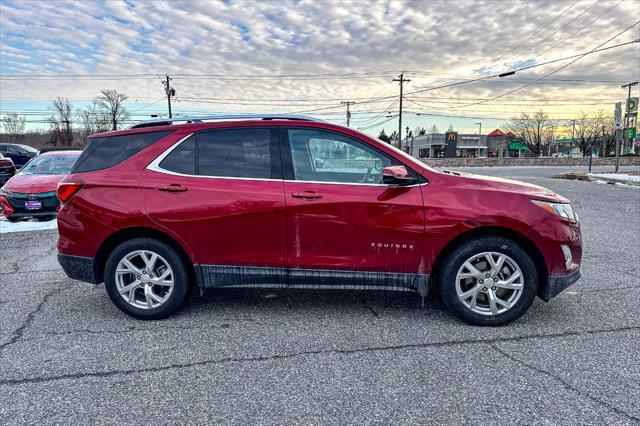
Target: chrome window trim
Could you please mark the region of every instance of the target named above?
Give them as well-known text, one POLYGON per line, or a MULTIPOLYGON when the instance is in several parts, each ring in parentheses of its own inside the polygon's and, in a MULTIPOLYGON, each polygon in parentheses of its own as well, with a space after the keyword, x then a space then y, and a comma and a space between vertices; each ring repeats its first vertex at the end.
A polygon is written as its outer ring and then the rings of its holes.
MULTIPOLYGON (((173 144, 152 161, 146 168, 148 170, 175 176, 198 178, 200 178, 234 180, 257 181, 283 182, 290 183, 303 183, 320 184, 360 186, 380 186, 389 187, 394 185, 370 183, 358 183, 336 182, 317 181, 295 180, 291 180, 267 178, 234 177, 230 176, 220 176, 198 175, 184 174, 165 169, 160 167, 160 163, 175 149, 183 142, 196 133, 190 133, 173 144)), ((426 185, 428 182, 401 187, 405 188, 416 187, 419 186, 426 185)))

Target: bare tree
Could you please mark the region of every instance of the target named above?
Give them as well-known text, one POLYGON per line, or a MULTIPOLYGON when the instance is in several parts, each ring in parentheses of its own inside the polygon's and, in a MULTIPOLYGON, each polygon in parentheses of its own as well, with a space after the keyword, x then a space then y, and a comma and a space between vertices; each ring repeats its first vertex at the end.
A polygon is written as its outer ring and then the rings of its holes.
POLYGON ((111 118, 105 112, 98 109, 95 104, 91 104, 84 109, 77 112, 77 121, 80 126, 79 133, 83 144, 86 143, 87 137, 94 134, 110 130, 111 118))
POLYGON ((596 113, 595 118, 597 126, 600 129, 601 145, 604 138, 604 153, 600 153, 602 157, 615 153, 615 143, 616 137, 615 120, 613 114, 605 113, 602 109, 596 113))
POLYGON ((129 117, 129 114, 124 105, 124 102, 129 98, 126 94, 117 92, 116 90, 110 89, 104 89, 99 96, 94 99, 95 106, 98 110, 107 114, 110 120, 111 128, 113 130, 117 130, 119 125, 129 117))
POLYGON ((536 156, 540 156, 544 151, 545 147, 552 143, 554 137, 555 127, 553 122, 543 111, 539 111, 533 114, 523 113, 518 117, 512 119, 507 125, 507 129, 519 138, 526 147, 536 156))
POLYGON ((583 156, 588 155, 593 147, 598 148, 596 143, 601 141, 602 131, 602 126, 605 121, 605 117, 604 113, 591 117, 582 111, 579 116, 575 121, 575 136, 578 146, 582 152, 583 156))
POLYGON ((26 125, 25 116, 20 116, 16 113, 9 113, 1 120, 3 125, 4 131, 9 137, 9 143, 21 143, 24 139, 24 133, 26 125))
POLYGON ((50 141, 53 146, 71 146, 73 141, 73 134, 71 129, 73 118, 73 107, 70 103, 67 98, 58 97, 53 103, 52 107, 49 108, 52 113, 48 119, 50 126, 50 141))
POLYGON ((429 134, 438 134, 439 132, 439 130, 436 124, 432 125, 428 131, 429 134))

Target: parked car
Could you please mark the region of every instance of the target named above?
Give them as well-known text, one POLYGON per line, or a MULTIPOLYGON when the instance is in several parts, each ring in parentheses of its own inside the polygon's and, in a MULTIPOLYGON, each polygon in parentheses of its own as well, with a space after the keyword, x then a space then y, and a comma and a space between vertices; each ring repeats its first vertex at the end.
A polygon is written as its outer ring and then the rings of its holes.
POLYGON ((105 283, 106 291, 117 307, 137 319, 165 318, 181 306, 190 288, 257 287, 417 291, 424 299, 429 289, 436 288, 451 311, 471 324, 501 325, 520 317, 538 296, 547 301, 580 278, 581 230, 569 200, 545 188, 521 182, 453 172, 438 172, 394 147, 353 130, 302 117, 278 116, 176 119, 142 123, 126 130, 93 135, 70 173, 60 184, 57 192, 62 205, 58 219, 58 260, 69 277, 92 283, 105 283))
POLYGON ((7 181, 0 191, 0 215, 4 215, 9 221, 13 222, 27 218, 34 218, 40 221, 47 221, 56 218, 59 203, 56 193, 58 183, 68 174, 82 151, 58 151, 41 154, 30 161, 14 176, 7 181))
POLYGON ((23 167, 29 160, 37 156, 39 152, 38 150, 34 148, 27 145, 19 144, 10 144, 2 143, 0 146, 0 153, 6 157, 11 158, 16 168, 19 169, 23 167))
POLYGON ((0 187, 16 173, 16 169, 13 161, 9 158, 5 157, 0 153, 0 187))

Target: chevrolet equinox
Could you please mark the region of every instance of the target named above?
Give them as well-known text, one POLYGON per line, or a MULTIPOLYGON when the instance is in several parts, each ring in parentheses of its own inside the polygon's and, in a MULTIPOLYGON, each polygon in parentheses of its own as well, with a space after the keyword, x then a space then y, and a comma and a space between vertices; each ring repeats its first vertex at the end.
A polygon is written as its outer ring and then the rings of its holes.
POLYGON ((124 312, 139 319, 162 319, 179 309, 191 288, 254 287, 415 291, 424 299, 430 289, 437 289, 447 307, 460 319, 476 325, 502 325, 522 316, 537 296, 547 301, 580 278, 581 232, 578 218, 567 199, 543 187, 516 181, 435 170, 390 145, 350 129, 299 116, 273 115, 249 115, 182 118, 139 123, 125 130, 93 135, 70 173, 59 185, 58 260, 69 277, 91 283, 104 283, 111 301, 124 312))

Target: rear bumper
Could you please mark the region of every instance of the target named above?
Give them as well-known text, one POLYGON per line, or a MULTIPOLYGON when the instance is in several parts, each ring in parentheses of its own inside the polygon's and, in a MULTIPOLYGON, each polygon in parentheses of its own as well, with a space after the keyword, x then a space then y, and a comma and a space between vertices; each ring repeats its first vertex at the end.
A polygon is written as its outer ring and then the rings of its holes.
POLYGON ((581 273, 579 268, 569 274, 560 276, 550 276, 545 284, 539 291, 539 297, 545 301, 548 301, 552 298, 556 296, 577 281, 581 277, 581 273))
POLYGON ((98 283, 95 277, 94 268, 94 258, 89 258, 58 253, 57 257, 59 263, 69 278, 94 284, 98 283))

